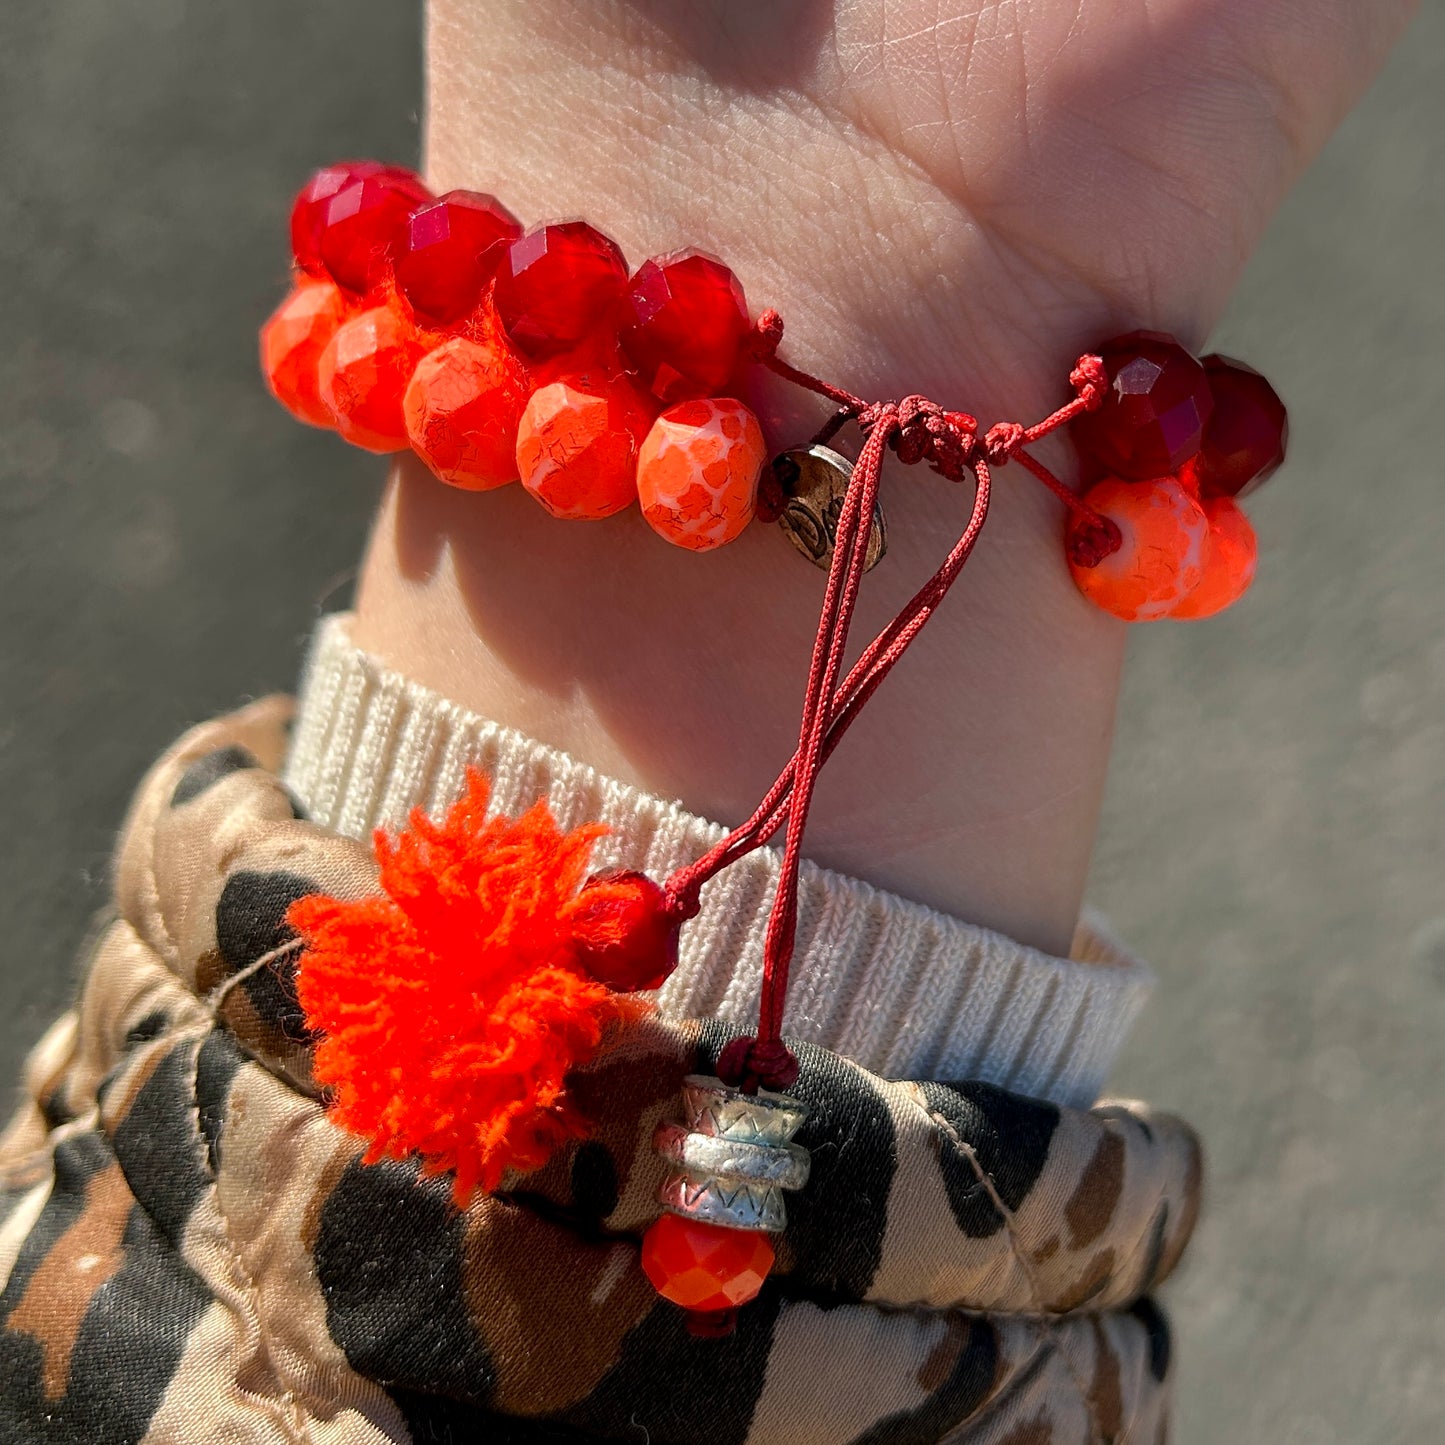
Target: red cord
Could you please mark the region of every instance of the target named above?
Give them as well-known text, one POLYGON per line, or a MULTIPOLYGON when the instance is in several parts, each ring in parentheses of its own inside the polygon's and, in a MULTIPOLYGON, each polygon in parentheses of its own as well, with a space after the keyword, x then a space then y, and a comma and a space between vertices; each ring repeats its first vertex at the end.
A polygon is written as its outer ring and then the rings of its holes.
POLYGON ((755 1037, 736 1039, 717 1060, 719 1078, 746 1089, 791 1087, 798 1064, 780 1037, 795 941, 803 836, 819 772, 843 735, 931 617, 968 560, 988 514, 992 468, 1016 459, 1079 515, 1091 520, 1090 539, 1102 558, 1120 545, 1117 528, 1076 496, 1024 449, 1100 403, 1107 380, 1099 357, 1083 356, 1069 376, 1076 397, 1033 427, 1000 422, 980 438, 974 417, 947 411, 921 396, 873 405, 780 360, 775 353, 784 329, 776 311, 760 317, 752 339, 752 357, 782 378, 834 401, 840 409, 819 432, 814 444, 830 440, 847 420, 856 420, 866 436, 836 525, 835 542, 804 698, 797 749, 750 818, 694 863, 675 871, 664 885, 671 909, 680 920, 697 914, 702 886, 724 868, 764 844, 787 824, 777 890, 765 941, 758 1028, 755 1037), (848 673, 839 680, 866 560, 885 449, 891 447, 905 464, 924 461, 952 481, 973 477, 976 491, 968 524, 937 571, 866 648, 848 673))

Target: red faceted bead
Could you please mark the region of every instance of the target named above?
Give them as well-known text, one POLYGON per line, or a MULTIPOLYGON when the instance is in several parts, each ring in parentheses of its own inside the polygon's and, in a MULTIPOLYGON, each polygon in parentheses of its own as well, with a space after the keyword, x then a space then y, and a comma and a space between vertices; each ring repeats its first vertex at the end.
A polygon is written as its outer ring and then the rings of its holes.
POLYGON ((334 418, 339 432, 350 443, 381 454, 404 449, 409 441, 401 401, 424 348, 413 323, 395 303, 365 309, 341 326, 321 355, 318 370, 318 392, 334 418))
POLYGON ((620 870, 591 877, 571 906, 568 919, 581 965, 595 978, 618 992, 647 991, 659 988, 677 965, 680 922, 668 908, 663 888, 650 878, 634 870, 620 870))
POLYGON ((323 351, 350 314, 350 303, 334 282, 303 276, 261 329, 260 346, 263 373, 274 396, 298 419, 311 425, 331 429, 336 423, 319 392, 319 361, 323 351))
POLYGON ((622 348, 644 384, 666 402, 716 395, 727 388, 750 325, 746 299, 740 282, 722 262, 700 251, 688 250, 644 262, 627 286, 620 337, 622 348))
POLYGON ((1202 359, 1214 403, 1213 413, 1205 429, 1196 469, 1202 496, 1243 496, 1254 490, 1282 464, 1287 449, 1288 423, 1285 406, 1266 378, 1246 364, 1215 353, 1202 359))
POLYGON ((418 315, 440 325, 460 320, 477 307, 486 283, 496 271, 506 244, 520 235, 522 228, 516 218, 491 195, 456 189, 412 212, 396 245, 394 272, 398 287, 418 315))
POLYGON ((663 1213, 647 1231, 642 1246, 642 1267, 656 1289, 664 1298, 691 1311, 710 1313, 733 1309, 757 1296, 773 1265, 776 1253, 771 1238, 765 1233, 737 1230, 698 1220, 663 1213))
POLYGON ((319 244, 321 258, 329 275, 339 284, 354 292, 365 292, 384 279, 393 261, 394 249, 411 212, 432 199, 429 191, 414 174, 390 167, 381 173, 354 177, 334 193, 326 203, 319 244))
POLYGON ((581 221, 547 224, 532 228, 510 244, 498 268, 494 297, 495 309, 512 342, 527 355, 540 356, 562 350, 580 341, 587 333, 610 322, 628 277, 625 259, 616 244, 589 225, 581 221))
POLYGON ((1203 366, 1173 338, 1158 332, 1137 331, 1111 341, 1100 350, 1111 384, 1101 407, 1079 417, 1071 424, 1076 444, 1091 464, 1101 465, 1108 474, 1131 480, 1147 480, 1176 472, 1198 454, 1214 404, 1203 366))
POLYGON ((317 171, 296 196, 291 215, 291 237, 293 253, 297 266, 310 275, 323 276, 327 272, 321 256, 321 235, 325 225, 327 206, 336 193, 356 179, 388 174, 415 179, 415 174, 402 168, 366 160, 340 162, 317 171))

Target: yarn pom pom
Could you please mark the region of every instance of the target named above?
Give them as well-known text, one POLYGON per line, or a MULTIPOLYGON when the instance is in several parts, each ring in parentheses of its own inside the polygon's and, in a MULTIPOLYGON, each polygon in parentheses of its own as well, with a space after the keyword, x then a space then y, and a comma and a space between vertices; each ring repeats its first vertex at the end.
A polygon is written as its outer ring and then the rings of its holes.
POLYGON ((382 895, 349 901, 314 894, 293 904, 287 919, 306 945, 296 983, 308 1025, 321 1035, 314 1054, 314 1077, 332 1091, 335 1120, 371 1142, 365 1161, 421 1155, 426 1174, 454 1171, 454 1198, 463 1207, 477 1190, 495 1192, 506 1172, 539 1169, 561 1143, 587 1134, 589 1125, 566 1096, 567 1072, 597 1054, 611 1026, 640 1016, 647 1007, 641 1000, 614 992, 583 970, 567 915, 584 877, 600 824, 563 833, 543 803, 518 818, 485 818, 489 787, 484 775, 471 770, 465 794, 438 826, 416 810, 400 836, 375 835, 382 895))

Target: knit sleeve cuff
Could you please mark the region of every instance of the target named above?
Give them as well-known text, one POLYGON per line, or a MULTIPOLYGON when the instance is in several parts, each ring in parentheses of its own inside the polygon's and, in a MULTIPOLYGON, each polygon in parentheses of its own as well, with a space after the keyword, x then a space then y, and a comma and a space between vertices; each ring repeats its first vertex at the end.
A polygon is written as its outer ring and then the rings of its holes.
MULTIPOLYGON (((1058 958, 840 874, 807 864, 802 872, 797 943, 785 1033, 843 1054, 887 1078, 979 1079, 1072 1107, 1092 1105, 1152 983, 1152 974, 1091 914, 1080 923, 1069 959, 1058 958)), ((493 810, 515 815, 544 797, 563 828, 598 819, 611 830, 596 846, 596 867, 637 868, 659 878, 709 849, 726 831, 670 802, 604 776, 567 755, 457 706, 383 666, 352 644, 347 614, 321 621, 307 666, 285 779, 315 822, 354 838, 401 824, 414 805, 436 815, 460 794, 469 764, 491 776, 493 810)), ((683 931, 679 966, 657 997, 664 1016, 714 1016, 745 1027, 756 1018, 766 923, 777 881, 779 854, 764 848, 732 866, 704 887, 701 912, 683 931)))

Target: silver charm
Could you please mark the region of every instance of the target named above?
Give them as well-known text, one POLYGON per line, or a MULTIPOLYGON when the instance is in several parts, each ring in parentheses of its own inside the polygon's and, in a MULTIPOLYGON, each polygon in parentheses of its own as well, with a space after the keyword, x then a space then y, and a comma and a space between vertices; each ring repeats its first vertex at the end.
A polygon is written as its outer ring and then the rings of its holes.
POLYGON ((660 1202, 673 1214, 743 1230, 780 1233, 787 1223, 782 1191, 800 1189, 807 1181, 810 1164, 808 1152, 791 1140, 807 1118, 807 1106, 794 1098, 763 1090, 752 1096, 710 1077, 688 1076, 682 1089, 686 1124, 662 1123, 653 1138, 656 1151, 674 1167, 659 1193, 660 1202))
MULTIPOLYGON (((778 523, 798 551, 823 570, 829 568, 836 541, 837 523, 853 472, 853 463, 828 447, 816 445, 784 452, 773 461, 774 470, 789 497, 778 523)), ((880 503, 876 502, 864 569, 871 570, 886 553, 886 527, 880 503)))

